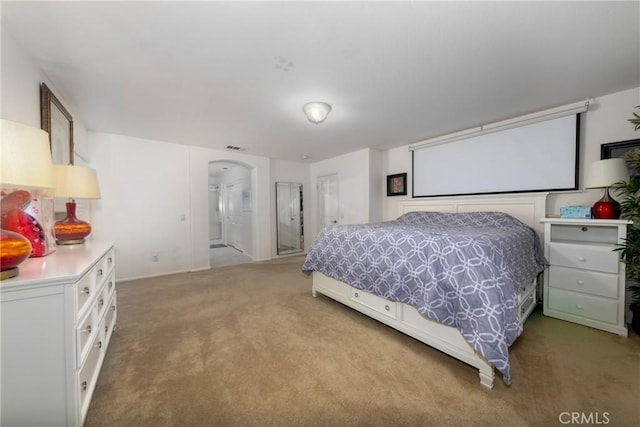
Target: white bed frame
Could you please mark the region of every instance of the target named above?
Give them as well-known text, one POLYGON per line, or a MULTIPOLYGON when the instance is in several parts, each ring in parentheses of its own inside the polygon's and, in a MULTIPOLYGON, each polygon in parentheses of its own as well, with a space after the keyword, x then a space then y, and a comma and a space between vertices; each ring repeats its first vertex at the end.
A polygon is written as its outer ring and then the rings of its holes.
MULTIPOLYGON (((357 289, 337 280, 330 278, 319 272, 313 272, 313 281, 312 294, 315 298, 319 292, 445 353, 478 369, 481 386, 492 389, 495 377, 494 370, 490 363, 476 353, 457 329, 428 319, 420 314, 414 307, 403 303, 396 303, 357 289)), ((547 193, 528 193, 518 195, 464 196, 406 200, 398 203, 399 215, 413 211, 431 211, 455 213, 461 212, 488 211, 506 212, 534 228, 543 242, 544 227, 540 221, 545 215, 547 193)), ((523 323, 536 305, 538 284, 535 280, 519 297, 519 313, 523 323)))

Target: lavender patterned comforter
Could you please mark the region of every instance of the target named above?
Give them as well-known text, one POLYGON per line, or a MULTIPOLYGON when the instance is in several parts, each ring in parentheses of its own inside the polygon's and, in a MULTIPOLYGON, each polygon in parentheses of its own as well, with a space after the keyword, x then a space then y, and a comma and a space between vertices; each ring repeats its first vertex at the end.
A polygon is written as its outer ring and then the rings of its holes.
POLYGON ((516 314, 516 295, 520 288, 530 283, 548 265, 542 253, 538 237, 533 229, 507 214, 498 212, 478 212, 454 214, 430 212, 410 212, 393 221, 371 224, 328 226, 320 232, 307 256, 302 269, 307 274, 316 271, 360 289, 393 301, 406 303, 415 307, 422 315, 446 325, 456 327, 477 353, 486 359, 501 373, 506 384, 510 383, 509 347, 521 333, 523 327, 516 314))

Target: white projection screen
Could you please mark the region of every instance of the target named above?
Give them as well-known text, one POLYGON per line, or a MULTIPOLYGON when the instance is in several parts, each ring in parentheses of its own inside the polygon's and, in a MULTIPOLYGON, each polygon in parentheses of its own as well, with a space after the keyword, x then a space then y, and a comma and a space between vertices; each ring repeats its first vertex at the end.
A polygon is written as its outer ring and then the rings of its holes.
POLYGON ((545 191, 572 190, 578 188, 579 114, 563 117, 437 145, 416 148, 413 152, 413 197, 423 197, 545 191))

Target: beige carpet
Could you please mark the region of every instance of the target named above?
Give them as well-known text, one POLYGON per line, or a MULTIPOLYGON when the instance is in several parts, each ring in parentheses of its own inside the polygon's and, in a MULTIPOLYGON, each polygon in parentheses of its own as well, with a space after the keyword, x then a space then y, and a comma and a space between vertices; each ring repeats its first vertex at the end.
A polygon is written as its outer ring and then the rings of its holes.
POLYGON ((640 426, 640 337, 632 333, 626 338, 542 316, 538 309, 530 318, 524 332, 511 349, 513 385, 506 388, 499 375, 491 392, 480 386, 477 370, 327 298, 311 296, 311 279, 300 272, 303 257, 293 257, 280 260, 118 283, 119 318, 87 418, 85 426, 321 426, 518 425, 548 426, 568 424, 575 412, 583 423, 640 426))

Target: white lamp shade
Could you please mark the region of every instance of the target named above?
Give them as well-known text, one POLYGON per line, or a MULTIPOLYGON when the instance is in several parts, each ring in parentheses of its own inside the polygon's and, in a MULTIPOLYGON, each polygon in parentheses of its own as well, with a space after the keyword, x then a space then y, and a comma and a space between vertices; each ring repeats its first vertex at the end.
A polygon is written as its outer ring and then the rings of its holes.
POLYGON ((53 173, 53 166, 48 135, 45 131, 18 123, 2 119, 0 123, 2 139, 0 145, 0 185, 6 188, 42 189, 54 188, 53 173))
POLYGON ((55 181, 55 198, 90 199, 97 199, 101 198, 96 171, 90 168, 70 165, 53 165, 55 181))
POLYGON ((629 175, 625 160, 621 158, 614 158, 612 159, 605 159, 592 162, 587 170, 585 188, 599 188, 608 187, 619 181, 626 181, 629 179, 629 175))
POLYGON ((303 105, 303 110, 309 121, 316 124, 323 122, 326 118, 331 110, 331 106, 329 104, 322 102, 310 102, 303 105))

